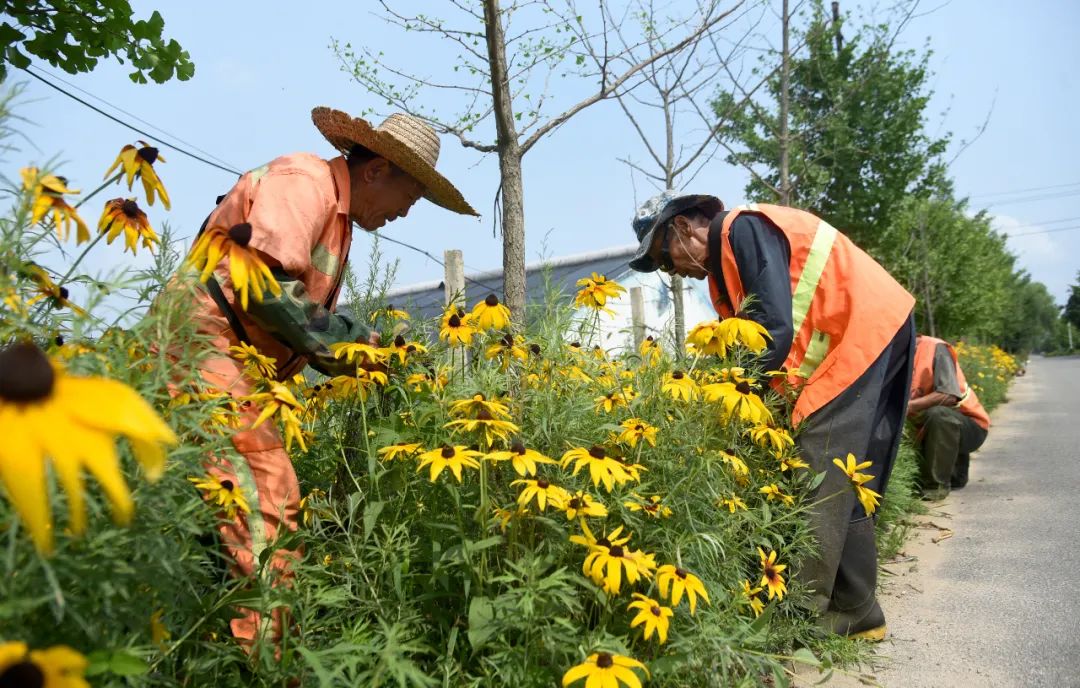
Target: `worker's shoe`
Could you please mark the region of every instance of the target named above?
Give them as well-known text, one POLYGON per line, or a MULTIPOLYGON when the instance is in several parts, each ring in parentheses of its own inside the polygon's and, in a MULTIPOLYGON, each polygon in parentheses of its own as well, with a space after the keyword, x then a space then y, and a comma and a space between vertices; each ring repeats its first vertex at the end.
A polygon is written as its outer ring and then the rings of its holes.
POLYGON ((969 479, 970 457, 970 453, 959 453, 951 475, 950 486, 952 490, 961 489, 967 485, 969 479))
POLYGON ((863 640, 874 643, 883 641, 887 636, 887 625, 883 623, 880 626, 848 635, 848 639, 855 640, 863 640))

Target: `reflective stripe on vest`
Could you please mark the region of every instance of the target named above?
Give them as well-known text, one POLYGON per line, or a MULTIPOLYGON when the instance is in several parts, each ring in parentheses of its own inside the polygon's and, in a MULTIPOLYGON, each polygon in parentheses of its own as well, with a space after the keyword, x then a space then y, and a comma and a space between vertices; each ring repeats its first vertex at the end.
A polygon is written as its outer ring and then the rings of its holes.
POLYGON ((828 223, 822 220, 818 226, 796 288, 792 297, 792 314, 793 332, 796 336, 800 331, 808 313, 820 280, 825 268, 838 232, 828 223))

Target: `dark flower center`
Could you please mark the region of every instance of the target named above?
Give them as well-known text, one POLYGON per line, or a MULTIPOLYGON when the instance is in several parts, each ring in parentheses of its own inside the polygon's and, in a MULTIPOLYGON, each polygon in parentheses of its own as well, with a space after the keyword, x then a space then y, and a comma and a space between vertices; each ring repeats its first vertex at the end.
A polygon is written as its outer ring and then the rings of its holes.
POLYGON ((394 339, 394 346, 400 348, 405 346, 406 342, 403 336, 399 335, 394 339))
POLYGON ((490 412, 487 408, 482 407, 477 413, 476 418, 479 420, 490 421, 494 419, 490 412))
POLYGON ((10 666, 0 674, 0 688, 42 688, 45 684, 45 676, 41 669, 30 660, 25 660, 10 666))
POLYGON ((572 342, 570 345, 571 348, 580 348, 580 346, 581 346, 579 342, 572 342))
POLYGON ((58 290, 59 298, 62 300, 67 300, 69 296, 69 290, 65 287, 61 286, 58 290))
POLYGON ((157 159, 159 155, 159 150, 155 147, 146 146, 138 150, 138 155, 146 162, 152 165, 157 159))
POLYGON ((541 347, 537 344, 533 343, 535 344, 531 344, 529 348, 531 353, 534 355, 539 355, 541 352, 541 347))
POLYGON ((660 617, 661 615, 661 610, 659 606, 654 605, 650 608, 650 612, 655 616, 660 617))
POLYGON ((498 305, 499 301, 494 293, 488 295, 485 299, 484 303, 489 307, 494 307, 498 305))
POLYGON ((464 318, 466 315, 465 310, 459 307, 457 310, 457 314, 459 318, 464 318))
POLYGON ((613 545, 609 547, 609 555, 616 558, 620 558, 624 556, 624 551, 622 547, 618 545, 613 545))
POLYGON ((606 537, 602 537, 596 541, 597 545, 605 547, 611 547, 610 541, 606 537))
POLYGON ((550 486, 549 482, 543 479, 538 479, 536 482, 537 487, 541 489, 546 489, 550 486))
POLYGON ((643 425, 639 424, 635 425, 634 430, 638 432, 643 432, 645 429, 643 425))
POLYGON ((589 453, 590 456, 597 459, 602 459, 606 457, 606 453, 603 447, 597 446, 599 445, 595 445, 590 448, 589 453))
POLYGON ((393 305, 394 304, 388 304, 386 307, 386 311, 389 312, 394 311, 395 309, 393 305))
POLYGON ((0 399, 15 402, 32 402, 47 398, 53 390, 55 379, 55 373, 48 359, 43 352, 31 343, 17 343, 0 351, 0 399))
POLYGON ((511 335, 506 335, 501 339, 501 343, 506 347, 512 347, 514 343, 511 335))
POLYGON ((57 347, 62 347, 64 344, 64 340, 63 336, 59 335, 58 335, 54 338, 54 342, 57 347))
POLYGON ((741 381, 734 386, 738 392, 742 394, 747 395, 751 393, 752 389, 749 384, 745 381, 741 381))
POLYGON ((569 505, 570 509, 579 509, 584 506, 583 502, 579 497, 575 497, 570 500, 569 505))
POLYGON ((220 484, 223 489, 227 491, 232 491, 234 488, 234 483, 230 480, 226 479, 221 481, 220 484))
POLYGON ((526 453, 526 449, 522 442, 518 441, 513 443, 511 447, 511 451, 519 455, 523 455, 526 453))
POLYGON ((452 446, 444 445, 441 451, 442 458, 448 459, 455 456, 455 450, 452 446))
POLYGON ((645 341, 650 342, 650 343, 654 341, 654 337, 650 335, 651 336, 647 336, 645 341))
POLYGON ((125 216, 129 218, 134 219, 140 215, 140 211, 135 201, 130 199, 123 201, 121 209, 125 216))
POLYGON ((603 669, 610 668, 613 664, 613 659, 611 654, 606 652, 600 652, 597 654, 596 665, 597 667, 603 669))
POLYGON ((411 344, 409 344, 406 348, 406 352, 411 353, 415 352, 417 350, 415 345, 411 344))
POLYGON ((680 568, 676 568, 675 572, 677 576, 681 579, 685 579, 689 573, 685 570, 680 568))
POLYGON ((242 247, 246 247, 249 243, 252 236, 252 228, 251 223, 237 223, 229 229, 227 233, 230 239, 236 244, 242 247))
POLYGON ((684 378, 684 373, 681 371, 676 370, 672 374, 672 378, 676 380, 680 380, 684 378))
POLYGON ((452 315, 448 320, 448 326, 452 328, 457 328, 461 326, 461 321, 458 315, 452 315))

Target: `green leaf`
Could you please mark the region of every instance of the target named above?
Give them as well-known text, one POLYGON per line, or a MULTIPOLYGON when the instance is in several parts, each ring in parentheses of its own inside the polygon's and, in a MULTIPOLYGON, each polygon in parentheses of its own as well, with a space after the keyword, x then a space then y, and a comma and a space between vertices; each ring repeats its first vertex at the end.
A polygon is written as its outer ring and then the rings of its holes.
POLYGON ((811 666, 821 666, 821 662, 813 653, 810 649, 803 647, 795 651, 792 655, 792 660, 799 663, 811 666))
POLYGON ((468 616, 468 622, 469 626, 467 635, 470 645, 476 650, 480 649, 492 635, 498 631, 495 621, 495 609, 491 599, 484 597, 474 597, 470 602, 468 616))
POLYGON ((378 518, 385 505, 383 501, 369 502, 365 507, 363 515, 364 537, 365 542, 369 538, 374 528, 378 518))

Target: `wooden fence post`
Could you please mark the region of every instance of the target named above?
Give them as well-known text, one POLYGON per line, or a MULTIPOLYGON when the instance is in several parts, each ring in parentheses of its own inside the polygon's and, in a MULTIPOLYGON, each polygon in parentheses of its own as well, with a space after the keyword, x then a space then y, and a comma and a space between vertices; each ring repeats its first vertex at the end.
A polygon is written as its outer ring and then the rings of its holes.
POLYGON ((645 333, 646 329, 644 304, 642 288, 639 286, 630 288, 632 325, 632 333, 634 350, 638 351, 645 337, 645 333))
POLYGON ((463 307, 466 301, 463 256, 462 251, 458 249, 451 249, 444 252, 444 261, 445 275, 444 279, 445 303, 448 307, 452 303, 457 303, 463 307))

